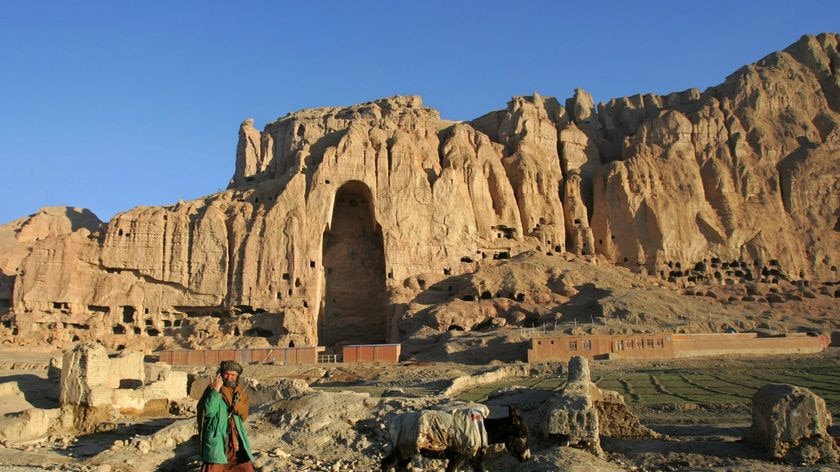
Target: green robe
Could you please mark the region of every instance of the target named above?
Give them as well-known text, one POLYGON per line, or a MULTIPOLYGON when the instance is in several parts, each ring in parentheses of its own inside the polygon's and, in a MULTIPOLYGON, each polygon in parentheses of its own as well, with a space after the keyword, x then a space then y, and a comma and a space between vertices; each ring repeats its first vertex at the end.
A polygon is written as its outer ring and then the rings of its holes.
MULTIPOLYGON (((201 460, 206 463, 226 464, 228 460, 226 454, 226 448, 228 428, 229 423, 227 419, 230 413, 230 409, 219 392, 209 388, 203 397, 203 425, 201 433, 201 460)), ((253 462, 253 456, 242 419, 237 415, 233 415, 235 425, 238 432, 240 449, 245 451, 249 459, 253 462)))

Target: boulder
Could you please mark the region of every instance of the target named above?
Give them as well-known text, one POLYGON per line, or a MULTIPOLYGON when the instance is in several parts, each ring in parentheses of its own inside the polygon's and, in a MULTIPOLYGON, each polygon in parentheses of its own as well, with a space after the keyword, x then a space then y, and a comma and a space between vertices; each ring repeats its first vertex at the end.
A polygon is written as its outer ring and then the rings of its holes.
POLYGON ((794 464, 836 463, 840 454, 840 450, 828 430, 832 423, 832 417, 823 399, 807 389, 789 384, 768 384, 761 388, 752 398, 752 414, 753 420, 747 439, 763 447, 772 458, 794 464))

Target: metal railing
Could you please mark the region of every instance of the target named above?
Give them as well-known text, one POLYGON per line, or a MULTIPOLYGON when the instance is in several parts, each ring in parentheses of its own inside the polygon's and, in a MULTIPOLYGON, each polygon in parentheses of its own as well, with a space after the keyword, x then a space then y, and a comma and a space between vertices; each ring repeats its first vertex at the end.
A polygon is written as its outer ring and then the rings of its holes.
POLYGON ((319 354, 317 361, 319 363, 339 363, 343 362, 343 354, 319 354))

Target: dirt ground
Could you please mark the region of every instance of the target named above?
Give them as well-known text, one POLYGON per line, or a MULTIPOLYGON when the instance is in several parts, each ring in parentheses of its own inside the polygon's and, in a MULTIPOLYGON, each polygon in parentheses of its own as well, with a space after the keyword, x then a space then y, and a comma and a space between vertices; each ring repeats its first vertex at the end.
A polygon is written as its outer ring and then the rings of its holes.
MULTIPOLYGON (((244 374, 255 390, 248 425, 259 471, 376 471, 385 447, 385 420, 392 414, 464 400, 482 400, 496 413, 511 403, 519 404, 530 424, 536 424, 539 405, 564 383, 565 365, 475 365, 415 362, 392 366, 371 365, 247 366, 244 374), (447 395, 455 379, 500 371, 499 380, 447 395), (302 379, 312 389, 290 395, 274 393, 289 379, 302 379)), ((600 361, 591 363, 592 378, 603 388, 617 389, 645 425, 667 436, 658 440, 601 439, 607 457, 599 458, 580 450, 565 447, 532 433, 532 461, 520 464, 501 450, 487 463, 492 471, 734 471, 763 470, 836 471, 840 465, 793 466, 767 461, 762 450, 741 439, 750 424, 750 409, 744 394, 733 389, 731 399, 721 392, 705 400, 686 389, 679 400, 656 401, 657 396, 643 394, 640 379, 657 378, 673 393, 674 371, 691 385, 699 385, 710 371, 719 378, 761 381, 749 375, 757 370, 770 379, 775 372, 807 384, 825 397, 837 423, 840 404, 831 392, 840 392, 831 375, 840 375, 840 349, 833 348, 819 355, 696 359, 673 361, 600 361)), ((173 438, 188 437, 195 420, 187 416, 159 418, 115 418, 97 433, 76 437, 49 437, 22 443, 0 445, 0 471, 94 471, 101 472, 180 471, 197 470, 197 455, 192 441, 180 442, 173 438)), ((56 351, 8 350, 0 352, 0 414, 12 415, 26 408, 57 408, 57 386, 47 378, 47 364, 56 351)), ((442 470, 443 462, 417 459, 412 463, 418 471, 442 470)), ((198 385, 208 372, 194 371, 198 385)), ((830 432, 836 438, 840 435, 840 428, 834 426, 830 432)))

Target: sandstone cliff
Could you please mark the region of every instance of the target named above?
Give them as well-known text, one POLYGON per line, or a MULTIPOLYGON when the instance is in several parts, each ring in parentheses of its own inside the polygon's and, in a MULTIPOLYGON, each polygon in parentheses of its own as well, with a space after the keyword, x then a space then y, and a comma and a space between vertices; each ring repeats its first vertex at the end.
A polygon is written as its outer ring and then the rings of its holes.
POLYGON ((12 305, 15 326, 24 333, 43 333, 59 326, 68 330, 49 335, 68 342, 74 337, 110 338, 112 345, 128 345, 142 338, 189 333, 196 342, 249 335, 299 345, 396 341, 410 301, 436 281, 501 263, 519 252, 596 254, 610 262, 683 284, 694 282, 689 269, 711 265, 745 280, 836 280, 840 227, 840 87, 838 35, 806 36, 788 48, 738 70, 717 87, 662 96, 640 95, 597 104, 581 89, 565 102, 539 96, 512 98, 507 107, 469 122, 446 121, 415 97, 396 97, 344 108, 323 108, 293 112, 258 130, 251 119, 241 123, 234 176, 226 191, 167 207, 139 207, 115 216, 98 236, 80 230, 37 241, 15 271, 12 305), (269 313, 259 319, 242 314, 269 313))

